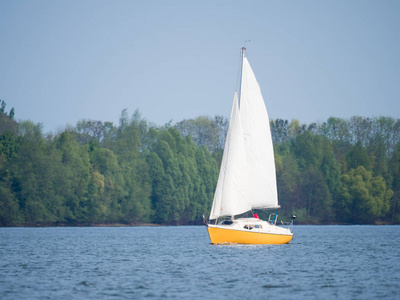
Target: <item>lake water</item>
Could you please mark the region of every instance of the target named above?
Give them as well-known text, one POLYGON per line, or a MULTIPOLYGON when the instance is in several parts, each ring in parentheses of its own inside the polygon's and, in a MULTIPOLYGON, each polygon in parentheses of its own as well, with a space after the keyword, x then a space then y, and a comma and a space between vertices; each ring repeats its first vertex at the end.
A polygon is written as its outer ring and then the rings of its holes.
POLYGON ((109 227, 63 228, 0 228, 0 299, 133 299, 152 298, 237 299, 241 298, 282 299, 400 299, 400 226, 294 226, 294 241, 286 245, 211 245, 205 226, 181 226, 177 227, 109 227))

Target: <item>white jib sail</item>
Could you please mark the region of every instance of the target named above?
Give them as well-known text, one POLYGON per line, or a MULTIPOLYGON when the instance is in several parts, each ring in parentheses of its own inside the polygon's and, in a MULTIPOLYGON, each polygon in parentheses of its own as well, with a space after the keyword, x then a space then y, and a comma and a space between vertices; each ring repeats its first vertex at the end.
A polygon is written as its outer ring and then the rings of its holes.
POLYGON ((279 207, 278 203, 275 166, 273 147, 268 116, 266 108, 259 85, 248 61, 246 57, 243 58, 241 86, 240 103, 240 113, 248 163, 250 185, 249 196, 253 208, 274 208, 279 207))
POLYGON ((243 213, 251 209, 251 204, 248 196, 249 184, 247 161, 242 129, 238 105, 237 95, 235 93, 231 115, 220 171, 212 208, 210 215, 210 219, 215 219, 221 216, 231 216, 243 213))

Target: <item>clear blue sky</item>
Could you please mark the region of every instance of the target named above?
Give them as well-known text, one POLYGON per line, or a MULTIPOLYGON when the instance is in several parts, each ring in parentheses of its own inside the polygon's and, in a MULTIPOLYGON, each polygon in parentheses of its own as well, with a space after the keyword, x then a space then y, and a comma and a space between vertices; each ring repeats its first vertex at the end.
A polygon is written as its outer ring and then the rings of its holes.
POLYGON ((247 39, 247 56, 260 84, 271 118, 296 119, 303 123, 321 122, 332 116, 348 118, 354 115, 400 117, 400 1, 369 0, 351 1, 251 1, 220 1, 214 0, 188 1, 109 1, 95 0, 41 1, 0 0, 0 98, 7 103, 7 112, 14 106, 17 120, 31 120, 36 123, 43 123, 45 132, 59 130, 67 124, 76 125, 77 121, 84 119, 118 122, 121 111, 126 107, 130 116, 137 108, 146 119, 159 125, 201 115, 217 115, 229 116, 235 87, 241 47, 247 39))

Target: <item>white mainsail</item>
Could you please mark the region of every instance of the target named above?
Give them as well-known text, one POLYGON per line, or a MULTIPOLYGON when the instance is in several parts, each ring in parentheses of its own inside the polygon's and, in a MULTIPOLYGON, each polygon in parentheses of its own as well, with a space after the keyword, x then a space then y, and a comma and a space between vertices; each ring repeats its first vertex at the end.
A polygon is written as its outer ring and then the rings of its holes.
POLYGON ((259 85, 247 59, 244 55, 243 49, 240 97, 240 107, 239 109, 236 92, 234 98, 230 121, 218 181, 211 212, 210 219, 215 219, 222 216, 234 216, 248 211, 254 208, 258 209, 265 208, 279 208, 278 202, 273 148, 268 115, 259 85))
POLYGON ((229 127, 225 143, 225 147, 224 151, 216 190, 212 208, 210 215, 210 219, 214 219, 223 216, 231 216, 243 213, 247 211, 251 210, 251 203, 248 197, 249 182, 247 161, 242 129, 238 105, 237 96, 235 92, 229 127))

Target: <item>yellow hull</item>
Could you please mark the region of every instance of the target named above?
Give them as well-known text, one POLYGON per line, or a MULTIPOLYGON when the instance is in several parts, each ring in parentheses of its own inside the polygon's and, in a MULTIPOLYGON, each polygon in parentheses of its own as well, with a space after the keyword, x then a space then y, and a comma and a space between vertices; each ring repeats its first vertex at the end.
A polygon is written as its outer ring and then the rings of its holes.
POLYGON ((253 232, 222 228, 207 226, 210 239, 212 244, 232 243, 245 244, 284 244, 289 243, 292 239, 294 235, 274 234, 258 232, 253 232))

